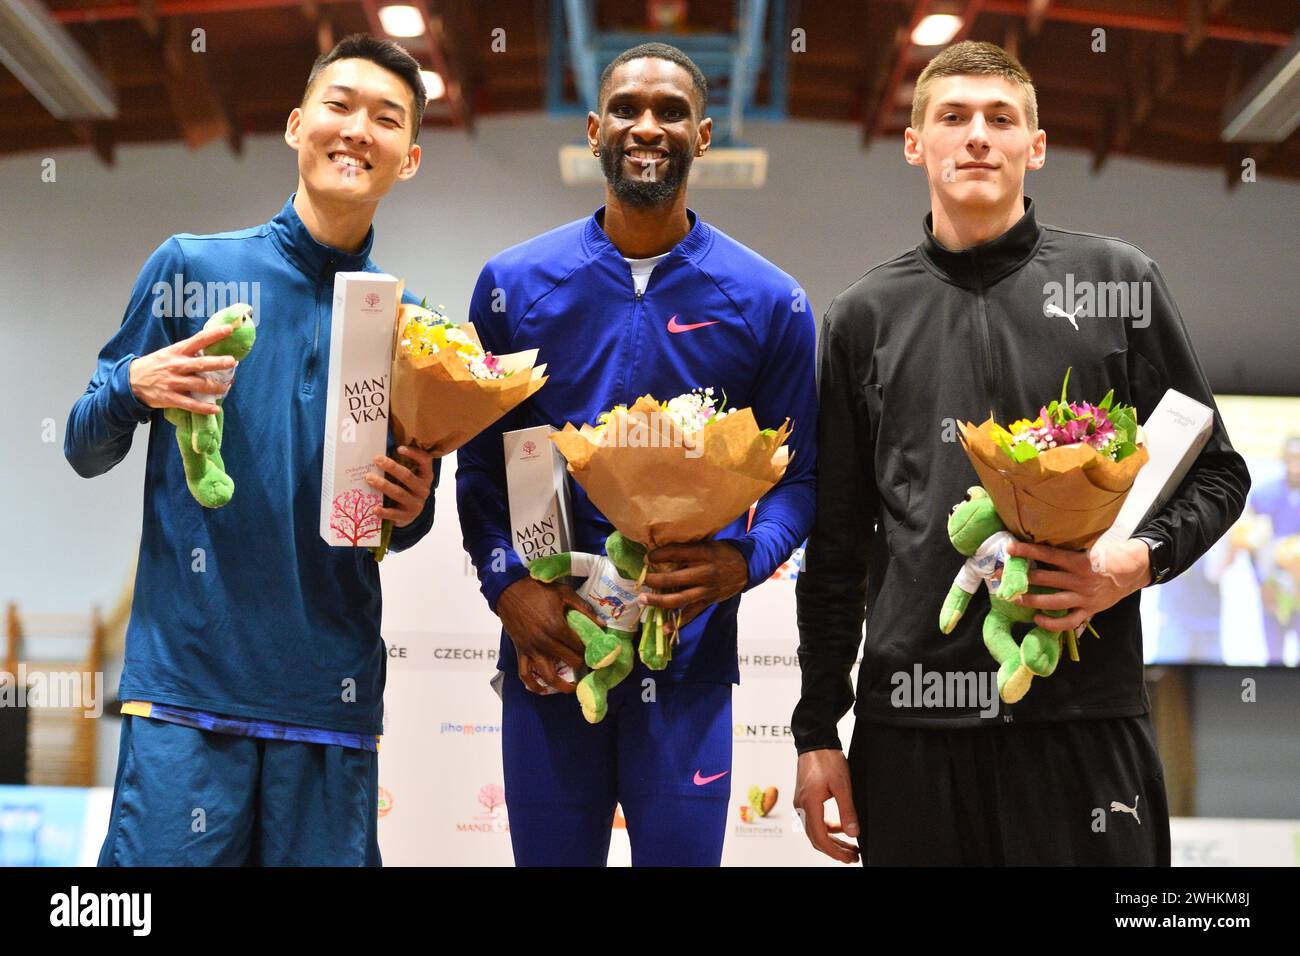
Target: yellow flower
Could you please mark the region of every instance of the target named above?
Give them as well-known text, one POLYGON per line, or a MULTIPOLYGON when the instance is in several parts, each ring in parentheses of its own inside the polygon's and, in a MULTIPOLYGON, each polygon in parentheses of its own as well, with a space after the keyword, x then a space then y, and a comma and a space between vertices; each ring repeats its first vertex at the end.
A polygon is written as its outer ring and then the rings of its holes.
POLYGON ((1041 419, 1036 419, 1032 421, 1026 419, 1022 419, 1013 423, 1010 427, 1010 434, 1017 435, 1024 431, 1035 428, 1041 427, 1041 419))

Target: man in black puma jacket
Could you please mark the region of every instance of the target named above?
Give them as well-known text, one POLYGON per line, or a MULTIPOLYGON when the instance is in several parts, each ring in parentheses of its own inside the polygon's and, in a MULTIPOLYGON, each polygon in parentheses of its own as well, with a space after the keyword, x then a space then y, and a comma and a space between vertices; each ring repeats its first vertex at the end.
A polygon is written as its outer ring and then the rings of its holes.
POLYGON ((1133 539, 1109 549, 1104 573, 1093 572, 1087 554, 1017 543, 1012 550, 1038 562, 1029 581, 1061 590, 1020 600, 1040 610, 1035 623, 1060 632, 1090 620, 1102 638, 1080 637, 1081 662, 1065 660, 1013 707, 997 702, 993 663, 980 633, 989 598, 981 587, 952 635, 939 632, 939 610, 963 559, 947 540, 948 512, 978 480, 956 440, 955 421, 1032 419, 1059 390, 1069 366, 1071 399, 1097 401, 1111 388, 1144 419, 1170 387, 1213 407, 1213 397, 1157 264, 1131 243, 1042 225, 1023 190, 1025 171, 1043 166, 1045 146, 1031 80, 1020 64, 995 45, 965 42, 941 52, 919 79, 904 155, 927 172, 933 205, 920 246, 873 269, 833 300, 819 334, 820 449, 817 517, 797 589, 802 693, 791 723, 800 756, 795 801, 812 844, 840 861, 888 864, 1169 864, 1168 808, 1144 690, 1138 590, 1183 572, 1229 528, 1243 508, 1250 479, 1216 412, 1212 438, 1169 505, 1133 539), (864 636, 858 682, 855 731, 846 762, 836 726, 855 700, 850 674, 864 636), (834 796, 845 834, 859 838, 858 848, 828 835, 821 807, 834 796), (960 676, 977 674, 982 701, 953 693, 960 676), (937 674, 949 691, 924 696, 928 674, 937 674))

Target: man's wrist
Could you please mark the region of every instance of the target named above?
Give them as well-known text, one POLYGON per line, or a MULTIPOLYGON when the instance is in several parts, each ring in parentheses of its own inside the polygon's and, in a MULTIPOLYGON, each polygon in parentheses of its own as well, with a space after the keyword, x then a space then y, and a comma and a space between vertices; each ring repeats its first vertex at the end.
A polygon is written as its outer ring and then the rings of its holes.
POLYGON ((134 422, 146 422, 154 409, 145 403, 135 391, 132 375, 133 364, 142 357, 128 353, 120 362, 109 382, 111 396, 117 413, 134 422))
POLYGON ((1167 562, 1168 556, 1168 549, 1166 543, 1158 539, 1148 536, 1137 536, 1131 540, 1140 542, 1146 546, 1146 572, 1144 581, 1139 588, 1143 588, 1160 583, 1167 577, 1169 569, 1167 562))
POLYGON ((741 562, 745 567, 745 583, 741 585, 739 593, 748 589, 750 584, 749 560, 754 551, 754 543, 743 538, 725 537, 718 539, 726 545, 731 545, 733 550, 740 556, 741 562))
POLYGON ((755 542, 747 537, 738 537, 736 538, 720 538, 716 540, 731 546, 739 555, 745 567, 745 581, 741 588, 741 592, 749 589, 754 583, 751 561, 755 548, 755 542))
POLYGON ((504 570, 487 572, 493 578, 490 593, 485 592, 491 612, 497 614, 500 600, 507 590, 515 584, 524 579, 531 579, 527 567, 521 561, 516 564, 510 564, 504 570))

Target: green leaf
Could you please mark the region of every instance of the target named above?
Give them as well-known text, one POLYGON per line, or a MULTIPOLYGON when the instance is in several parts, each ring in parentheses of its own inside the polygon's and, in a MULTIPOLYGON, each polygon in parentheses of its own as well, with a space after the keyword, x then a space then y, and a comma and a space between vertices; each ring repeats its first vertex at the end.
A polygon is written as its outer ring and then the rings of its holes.
POLYGON ((1018 464, 1035 458, 1039 455, 1039 450, 1034 446, 1027 442, 1018 442, 1011 446, 1009 450, 1011 456, 1018 464))
POLYGON ((1108 391, 1103 399, 1099 404, 1098 407, 1108 411, 1110 410, 1113 402, 1114 394, 1114 388, 1108 391))
POLYGON ((1131 442, 1135 440, 1137 425, 1136 416, 1133 408, 1129 406, 1119 406, 1111 411, 1109 417, 1114 426, 1119 439, 1131 442))
POLYGON ((1072 367, 1067 367, 1067 371, 1064 378, 1060 402, 1063 404, 1067 404, 1067 395, 1068 383, 1072 367))

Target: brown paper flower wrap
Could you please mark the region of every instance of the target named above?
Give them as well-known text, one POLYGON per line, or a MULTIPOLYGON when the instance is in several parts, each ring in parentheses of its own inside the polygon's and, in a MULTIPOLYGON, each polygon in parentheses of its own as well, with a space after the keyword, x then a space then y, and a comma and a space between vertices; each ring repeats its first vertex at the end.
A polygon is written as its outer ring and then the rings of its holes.
POLYGON ((791 430, 788 420, 779 429, 760 431, 751 409, 741 409, 686 436, 651 396, 643 396, 627 411, 617 411, 604 429, 569 424, 551 436, 568 463, 568 469, 597 508, 624 536, 653 550, 662 545, 706 540, 736 519, 782 479, 791 454, 785 443, 791 430))
POLYGON ((1113 523, 1139 471, 1150 457, 1139 429, 1136 450, 1116 463, 1085 443, 1052 448, 1025 462, 1016 462, 994 442, 991 433, 994 423, 991 417, 978 427, 969 422, 959 424, 961 443, 985 490, 989 493, 1006 528, 1019 539, 1069 550, 1087 550, 1113 523))
MULTIPOLYGON (((481 379, 474 376, 454 349, 445 349, 432 354, 412 356, 397 344, 410 316, 427 310, 412 304, 399 302, 393 333, 393 360, 389 407, 391 429, 397 445, 416 446, 441 458, 456 450, 537 391, 547 382, 546 364, 536 365, 538 349, 496 356, 500 370, 513 373, 499 379, 481 379)), ((392 530, 392 522, 385 520, 380 545, 371 550, 379 562, 385 557, 392 530)), ((481 342, 471 322, 457 327, 481 347, 481 342)))
MULTIPOLYGON (((546 383, 545 365, 536 365, 537 349, 497 356, 500 367, 511 374, 501 379, 479 379, 472 374, 458 355, 449 349, 429 355, 411 356, 395 346, 390 407, 393 435, 398 444, 415 445, 440 458, 454 451, 540 389, 546 383)), ((395 334, 399 334, 411 314, 420 310, 418 306, 404 303, 399 306, 395 334)), ((476 344, 480 341, 472 322, 459 326, 476 344)))
MULTIPOLYGON (((629 409, 616 409, 603 428, 569 425, 551 437, 567 461, 569 471, 593 503, 625 538, 645 545, 648 553, 664 545, 707 540, 744 513, 783 477, 792 454, 785 444, 791 430, 788 419, 779 429, 760 430, 750 409, 740 409, 688 435, 666 414, 652 396, 643 396, 629 409)), ((654 670, 666 667, 678 637, 677 628, 666 638, 663 609, 652 606, 644 617, 639 652, 643 661, 654 670)))

